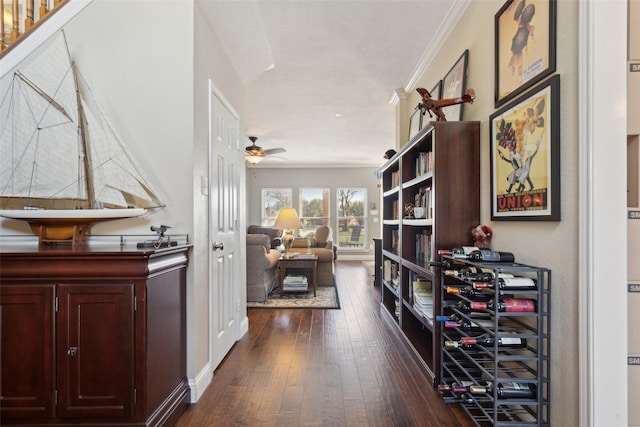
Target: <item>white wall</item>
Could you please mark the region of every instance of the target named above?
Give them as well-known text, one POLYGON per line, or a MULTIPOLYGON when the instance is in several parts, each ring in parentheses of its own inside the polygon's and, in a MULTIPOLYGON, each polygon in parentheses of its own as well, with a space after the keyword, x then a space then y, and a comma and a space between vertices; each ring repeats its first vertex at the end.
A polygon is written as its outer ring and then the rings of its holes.
MULTIPOLYGON (((208 79, 212 80, 241 116, 244 110, 244 89, 237 74, 222 51, 214 33, 202 19, 193 1, 175 0, 152 2, 117 0, 94 0, 64 27, 71 52, 105 113, 127 147, 138 160, 167 207, 145 217, 101 223, 92 227, 91 234, 148 234, 150 225, 165 224, 171 226, 171 234, 189 234, 194 246, 191 255, 187 281, 187 315, 188 375, 198 396, 211 379, 212 369, 209 365, 209 308, 207 234, 207 198, 201 194, 201 176, 207 176, 208 94, 208 79)), ((0 219, 0 234, 30 233, 28 226, 23 222, 0 219)), ((236 284, 244 295, 246 282, 241 276, 236 284)), ((246 317, 246 307, 242 306, 242 315, 246 317)), ((6 87, 8 79, 3 79, 2 88, 6 87)))
MULTIPOLYGON (((183 144, 193 139, 192 118, 192 50, 182 48, 192 44, 190 30, 193 26, 193 12, 190 3, 177 0, 162 2, 153 9, 154 19, 148 19, 150 3, 113 0, 100 0, 92 2, 64 27, 70 51, 105 114, 124 143, 141 165, 149 180, 167 207, 147 217, 107 222, 95 225, 91 230, 92 234, 130 233, 150 233, 149 225, 166 224, 172 226, 171 233, 192 233, 192 195, 182 189, 191 187, 190 177, 174 172, 185 166, 190 167, 193 154, 191 144, 183 144), (167 31, 166 22, 187 30, 176 32, 167 31)), ((30 230, 20 221, 2 220, 0 232, 4 234, 30 230)))
MULTIPOLYGON (((493 249, 514 252, 519 262, 547 267, 552 270, 551 337, 551 424, 565 426, 592 425, 624 425, 626 388, 624 348, 626 329, 622 327, 611 328, 611 324, 625 323, 625 304, 602 304, 609 295, 612 301, 624 300, 624 280, 604 266, 624 265, 619 251, 613 253, 619 260, 603 262, 599 252, 607 248, 622 248, 625 236, 619 232, 624 223, 624 201, 618 188, 625 189, 624 170, 626 138, 617 138, 620 132, 610 132, 613 123, 624 135, 625 122, 620 120, 617 100, 625 79, 615 70, 624 70, 625 63, 616 64, 617 53, 625 51, 623 25, 607 31, 612 22, 625 22, 619 11, 620 1, 558 1, 556 73, 561 77, 560 155, 561 159, 561 222, 545 222, 491 221, 490 203, 489 116, 496 110, 493 105, 494 83, 494 17, 503 4, 503 0, 472 1, 461 20, 416 85, 430 88, 443 77, 465 49, 469 49, 467 87, 474 88, 477 96, 474 104, 465 106, 464 119, 481 121, 481 222, 494 230, 493 249), (578 87, 581 77, 579 62, 580 57, 595 70, 593 86, 578 87), (593 51, 580 51, 579 34, 592 36, 594 20, 600 33, 593 37, 593 51), (580 10, 588 4, 597 11, 580 22, 580 10), (583 349, 590 352, 584 356, 589 370, 579 370, 583 349), (590 112, 583 125, 579 114, 581 108, 590 112), (589 186, 583 179, 592 175, 593 185, 589 186), (593 146, 584 145, 588 138, 595 138, 593 146), (580 157, 589 149, 594 150, 589 157, 580 157), (591 342, 582 348, 580 339, 591 342), (607 316, 613 316, 618 322, 607 321, 607 316), (586 338, 580 336, 587 325, 586 338), (580 24, 584 25, 584 33, 580 33, 580 24), (581 397, 581 390, 589 396, 581 397)), ((397 117, 404 117, 403 109, 418 102, 420 97, 413 91, 397 108, 397 117)))

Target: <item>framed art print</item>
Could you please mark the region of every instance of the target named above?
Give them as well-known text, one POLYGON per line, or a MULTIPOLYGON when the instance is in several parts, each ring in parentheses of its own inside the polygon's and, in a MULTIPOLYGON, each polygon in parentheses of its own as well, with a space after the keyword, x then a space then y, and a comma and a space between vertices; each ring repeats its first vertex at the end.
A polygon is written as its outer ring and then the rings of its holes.
POLYGON ((419 104, 415 110, 412 114, 409 121, 409 133, 408 140, 410 141, 413 137, 417 135, 421 129, 422 119, 422 109, 419 104))
POLYGON ((560 221, 560 140, 560 107, 559 103, 560 77, 555 75, 495 113, 490 118, 491 204, 491 220, 523 220, 560 221))
MULTIPOLYGON (((442 97, 439 99, 460 98, 464 94, 466 87, 466 79, 468 56, 469 51, 465 49, 465 51, 446 75, 442 81, 442 97)), ((447 121, 459 121, 462 119, 463 103, 442 108, 442 112, 444 112, 447 121)))
POLYGON ((554 72, 556 67, 556 0, 507 0, 495 16, 495 104, 496 108, 513 99, 554 72))

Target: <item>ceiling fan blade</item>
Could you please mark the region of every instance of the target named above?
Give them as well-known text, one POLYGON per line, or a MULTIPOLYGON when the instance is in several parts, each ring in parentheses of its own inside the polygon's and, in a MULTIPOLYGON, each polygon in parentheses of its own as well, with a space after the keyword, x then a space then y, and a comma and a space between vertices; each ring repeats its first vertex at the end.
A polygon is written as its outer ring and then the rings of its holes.
POLYGON ((269 155, 281 153, 286 152, 286 149, 282 148, 274 148, 272 149, 265 150, 262 152, 266 155, 269 155))

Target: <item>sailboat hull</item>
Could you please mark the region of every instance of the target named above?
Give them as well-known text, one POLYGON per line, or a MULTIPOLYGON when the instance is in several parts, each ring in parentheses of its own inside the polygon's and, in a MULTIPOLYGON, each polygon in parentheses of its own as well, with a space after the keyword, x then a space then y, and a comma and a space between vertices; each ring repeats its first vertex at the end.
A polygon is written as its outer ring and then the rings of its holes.
POLYGON ((138 208, 130 209, 89 209, 67 210, 42 210, 38 209, 32 210, 0 210, 0 216, 7 218, 20 220, 28 222, 33 233, 39 237, 40 244, 53 243, 71 243, 74 247, 86 243, 86 233, 93 224, 97 222, 136 217, 143 215, 147 210, 138 208))

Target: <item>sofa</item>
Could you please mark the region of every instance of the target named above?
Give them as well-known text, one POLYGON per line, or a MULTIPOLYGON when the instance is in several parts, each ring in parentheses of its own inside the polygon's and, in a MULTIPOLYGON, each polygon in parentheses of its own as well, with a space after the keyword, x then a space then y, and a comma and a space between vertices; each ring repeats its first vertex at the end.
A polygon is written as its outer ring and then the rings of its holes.
POLYGON ((327 226, 319 226, 312 236, 302 237, 296 237, 292 243, 291 250, 292 253, 306 253, 309 240, 311 252, 318 256, 317 273, 318 286, 335 286, 334 275, 334 262, 336 258, 337 249, 332 242, 331 233, 331 229, 327 226))
POLYGON ((281 255, 279 250, 271 248, 272 244, 272 240, 270 236, 266 234, 247 234, 246 239, 247 288, 247 302, 264 302, 271 291, 277 287, 277 272, 278 260, 281 255))

